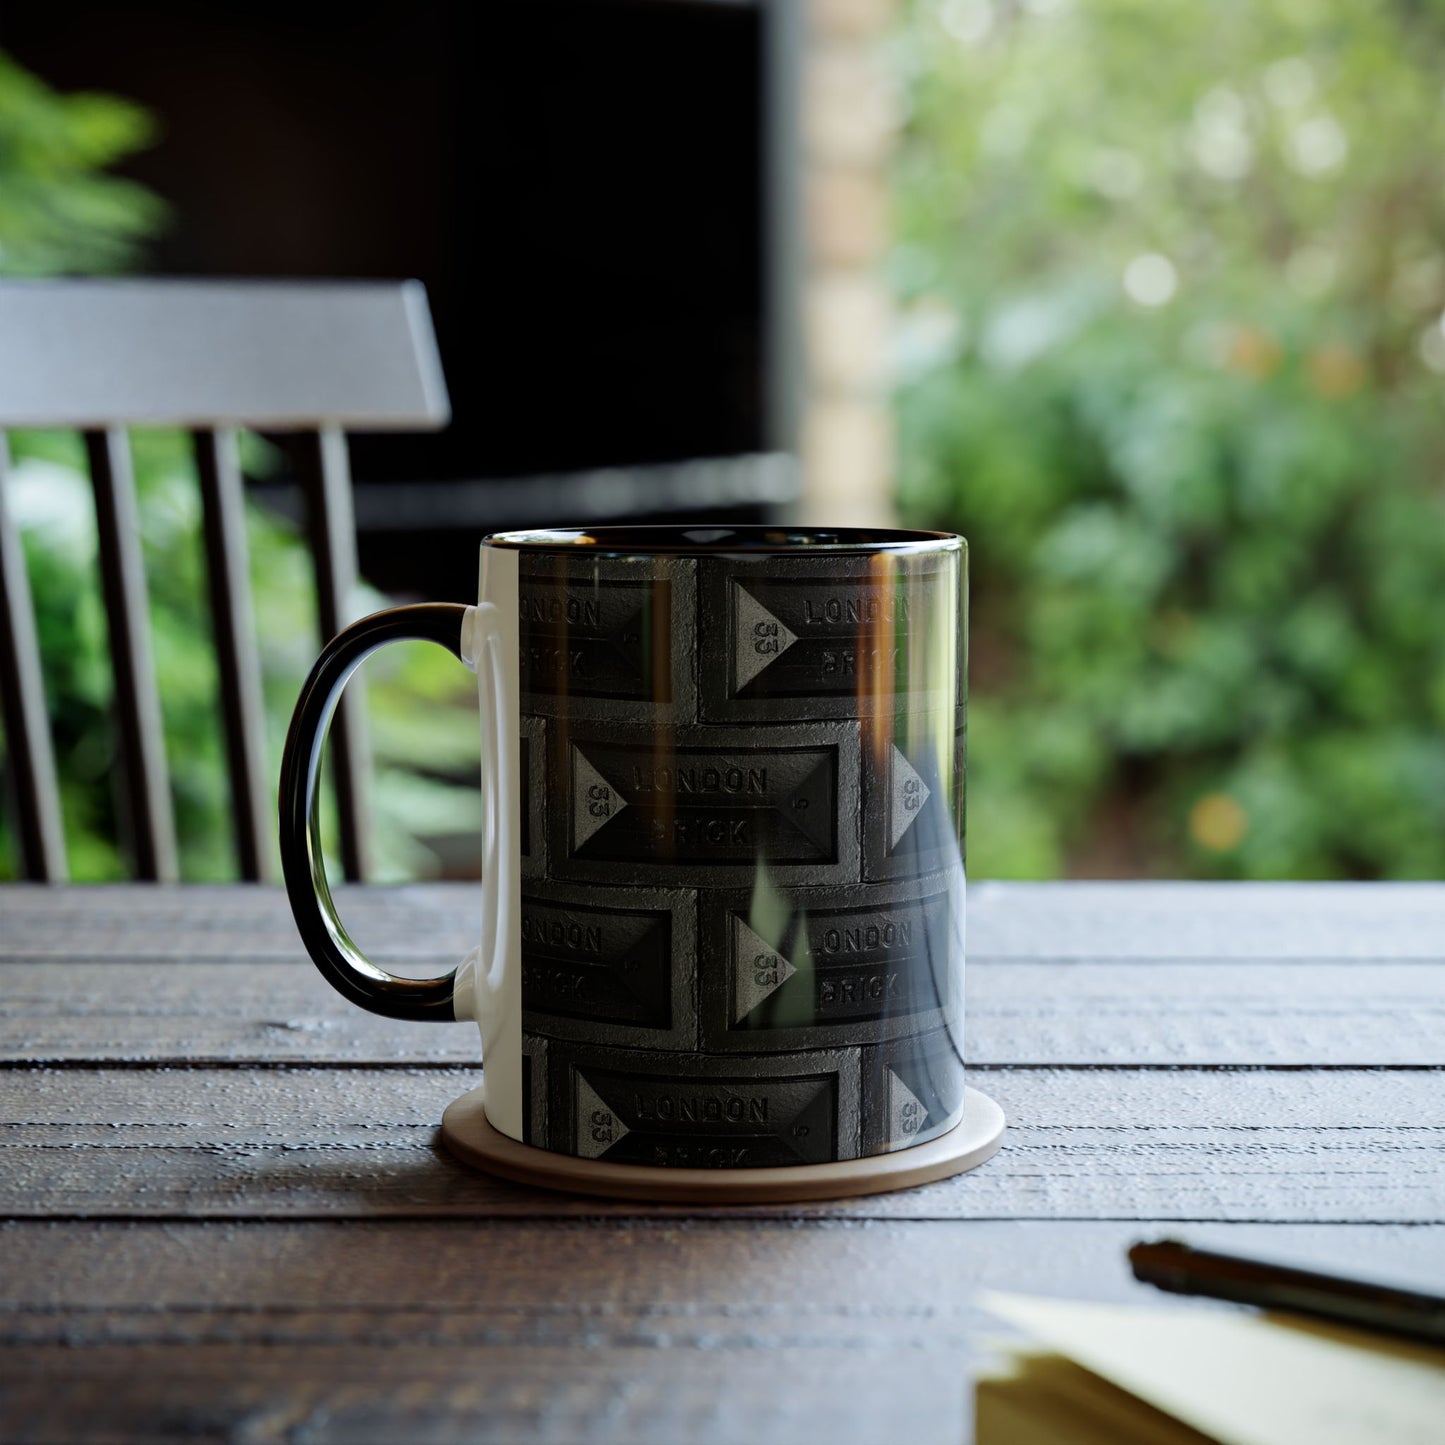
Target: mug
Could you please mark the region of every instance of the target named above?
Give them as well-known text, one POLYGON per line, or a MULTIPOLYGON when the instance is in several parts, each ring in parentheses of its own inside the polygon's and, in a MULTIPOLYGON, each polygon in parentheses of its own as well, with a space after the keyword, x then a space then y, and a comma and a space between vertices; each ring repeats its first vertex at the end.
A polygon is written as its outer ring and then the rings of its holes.
POLYGON ((381 1015, 422 1020, 475 1020, 481 1027, 485 1119, 512 1140, 579 1159, 665 1168, 749 1169, 832 1163, 906 1149, 952 1130, 963 1111, 964 813, 968 549, 958 535, 916 531, 698 526, 506 532, 483 541, 478 605, 431 604, 388 609, 349 626, 324 650, 303 688, 287 739, 281 784, 281 848, 288 895, 305 945, 321 971, 346 998, 381 1015), (367 960, 348 937, 326 886, 315 803, 324 733, 349 676, 369 653, 390 641, 421 638, 444 645, 477 673, 482 727, 483 939, 454 972, 429 981, 394 977, 367 960))

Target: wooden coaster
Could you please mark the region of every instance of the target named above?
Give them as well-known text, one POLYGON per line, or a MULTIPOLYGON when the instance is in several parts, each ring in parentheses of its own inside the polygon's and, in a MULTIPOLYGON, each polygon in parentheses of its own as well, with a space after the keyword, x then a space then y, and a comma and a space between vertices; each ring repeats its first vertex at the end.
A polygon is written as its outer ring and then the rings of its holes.
POLYGON ((983 1164, 1000 1148, 1005 1128, 1004 1113, 994 1101, 972 1088, 966 1089, 962 1119, 951 1131, 927 1142, 884 1155, 824 1164, 745 1169, 660 1168, 582 1159, 525 1145, 495 1130, 486 1119, 482 1087, 456 1098, 443 1114, 442 1137, 449 1150, 465 1164, 511 1181, 561 1191, 663 1203, 755 1204, 826 1200, 892 1191, 940 1180, 983 1164))

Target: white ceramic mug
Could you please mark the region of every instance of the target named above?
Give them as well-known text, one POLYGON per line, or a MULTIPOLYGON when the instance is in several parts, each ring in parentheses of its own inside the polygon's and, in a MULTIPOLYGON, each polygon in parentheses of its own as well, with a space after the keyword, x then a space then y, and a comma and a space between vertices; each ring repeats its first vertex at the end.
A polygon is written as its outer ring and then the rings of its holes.
POLYGON ((385 610, 346 629, 324 651, 301 694, 288 738, 281 782, 281 845, 288 892, 305 944, 322 972, 347 998, 377 1013, 416 1019, 474 1019, 481 1025, 486 1118, 511 1139, 582 1159, 663 1167, 766 1168, 854 1159, 918 1145, 953 1128, 963 1111, 963 852, 967 551, 962 538, 933 532, 661 527, 499 534, 483 542, 478 605, 433 604, 385 610), (370 963, 348 938, 326 887, 314 804, 324 735, 346 680, 370 651, 408 637, 445 645, 478 673, 483 749, 483 940, 455 972, 433 980, 398 979, 370 963))

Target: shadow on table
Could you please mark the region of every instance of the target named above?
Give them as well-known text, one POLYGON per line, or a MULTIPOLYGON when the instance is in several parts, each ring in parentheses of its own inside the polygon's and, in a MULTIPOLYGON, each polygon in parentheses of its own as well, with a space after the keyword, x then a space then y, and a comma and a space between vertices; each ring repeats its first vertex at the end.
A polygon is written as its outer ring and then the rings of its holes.
POLYGON ((1174 1419, 1059 1354, 1029 1354, 1011 1357, 1008 1374, 978 1379, 975 1394, 975 1445, 1135 1445, 1213 1445, 1211 1438, 1174 1419))

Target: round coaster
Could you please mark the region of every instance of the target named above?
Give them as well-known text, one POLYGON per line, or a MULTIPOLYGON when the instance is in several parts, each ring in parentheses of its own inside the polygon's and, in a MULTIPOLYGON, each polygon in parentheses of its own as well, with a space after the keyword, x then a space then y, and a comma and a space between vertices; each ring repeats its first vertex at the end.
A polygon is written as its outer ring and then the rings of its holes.
POLYGON ((525 1145, 495 1130, 486 1119, 481 1087, 456 1099, 444 1112, 441 1137, 450 1151, 464 1163, 515 1182, 562 1191, 654 1202, 730 1203, 751 1204, 826 1200, 891 1191, 940 1180, 971 1169, 988 1160, 1000 1148, 1005 1128, 1004 1113, 994 1101, 974 1089, 966 1088, 962 1119, 951 1131, 927 1142, 883 1155, 824 1164, 745 1169, 661 1168, 587 1160, 525 1145))

